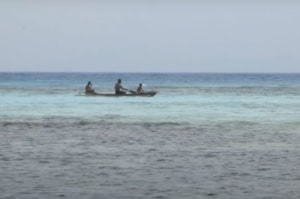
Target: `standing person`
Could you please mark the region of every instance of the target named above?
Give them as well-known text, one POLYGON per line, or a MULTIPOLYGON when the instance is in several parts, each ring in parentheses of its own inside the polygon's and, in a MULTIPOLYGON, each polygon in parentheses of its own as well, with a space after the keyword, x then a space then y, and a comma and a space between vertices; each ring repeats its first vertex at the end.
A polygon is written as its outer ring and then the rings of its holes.
POLYGON ((142 86, 142 84, 141 82, 137 88, 137 94, 141 94, 144 93, 142 86))
POLYGON ((95 94, 94 89, 92 89, 92 84, 89 80, 87 84, 85 87, 85 93, 88 94, 94 94, 94 92, 95 94))
POLYGON ((122 90, 128 90, 124 88, 123 88, 121 84, 122 80, 120 79, 118 79, 117 84, 116 82, 114 89, 115 87, 115 94, 118 95, 122 95, 126 94, 126 92, 122 90))

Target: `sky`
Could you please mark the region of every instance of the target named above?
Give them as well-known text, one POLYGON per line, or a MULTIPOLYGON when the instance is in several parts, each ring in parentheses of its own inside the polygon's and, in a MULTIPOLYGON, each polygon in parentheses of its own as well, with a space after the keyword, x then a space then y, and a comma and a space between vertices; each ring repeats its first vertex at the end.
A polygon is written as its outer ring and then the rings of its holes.
POLYGON ((232 72, 241 73, 246 72, 300 73, 300 1, 286 0, 235 0, 222 1, 218 0, 125 0, 51 0, 0 0, 0 71, 5 72, 146 72, 232 72))

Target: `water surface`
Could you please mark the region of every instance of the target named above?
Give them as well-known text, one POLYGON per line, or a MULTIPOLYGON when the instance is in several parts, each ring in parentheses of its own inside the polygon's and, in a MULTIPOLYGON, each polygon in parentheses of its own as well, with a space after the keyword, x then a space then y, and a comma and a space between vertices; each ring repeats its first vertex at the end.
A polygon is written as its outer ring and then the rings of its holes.
POLYGON ((23 199, 50 198, 177 198, 300 198, 300 173, 298 167, 300 161, 300 74, 221 74, 99 73, 0 73, 0 198, 19 198, 23 199), (144 90, 154 90, 159 92, 155 97, 123 97, 113 98, 80 96, 87 81, 91 81, 96 92, 112 93, 114 84, 118 78, 122 78, 124 87, 135 90, 139 83, 144 83, 144 90))

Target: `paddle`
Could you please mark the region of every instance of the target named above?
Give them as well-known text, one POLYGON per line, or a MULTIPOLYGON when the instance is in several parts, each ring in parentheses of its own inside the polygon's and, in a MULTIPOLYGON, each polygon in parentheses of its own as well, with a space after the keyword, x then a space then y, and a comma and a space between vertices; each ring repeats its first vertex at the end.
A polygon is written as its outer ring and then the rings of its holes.
POLYGON ((131 93, 132 94, 136 94, 136 92, 132 90, 127 89, 123 89, 131 93))

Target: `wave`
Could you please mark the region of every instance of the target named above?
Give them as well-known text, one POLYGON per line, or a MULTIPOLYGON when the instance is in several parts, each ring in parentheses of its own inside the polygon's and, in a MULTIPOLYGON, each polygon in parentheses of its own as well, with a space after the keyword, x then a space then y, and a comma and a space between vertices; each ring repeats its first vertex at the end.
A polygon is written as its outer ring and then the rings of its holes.
POLYGON ((81 119, 62 119, 64 120, 40 121, 4 121, 0 122, 0 131, 4 131, 10 129, 14 131, 16 130, 33 129, 55 129, 71 131, 75 131, 87 129, 94 129, 101 130, 105 129, 131 131, 138 131, 144 129, 154 132, 155 131, 168 131, 183 132, 187 131, 192 132, 225 132, 223 133, 235 131, 240 132, 254 132, 261 131, 273 133, 280 131, 289 132, 298 132, 300 129, 299 122, 297 121, 256 122, 252 121, 244 121, 240 120, 234 121, 203 121, 196 125, 186 122, 125 122, 106 120, 93 121, 89 120, 81 119))
POLYGON ((49 128, 55 126, 55 127, 68 126, 78 126, 97 125, 101 126, 106 125, 129 126, 135 126, 139 125, 145 127, 152 127, 173 126, 185 126, 192 125, 186 122, 178 123, 180 122, 120 122, 118 121, 114 122, 107 120, 108 121, 102 120, 98 121, 80 120, 71 120, 65 119, 65 121, 6 121, 0 122, 0 126, 5 127, 13 126, 34 127, 42 127, 49 128))

